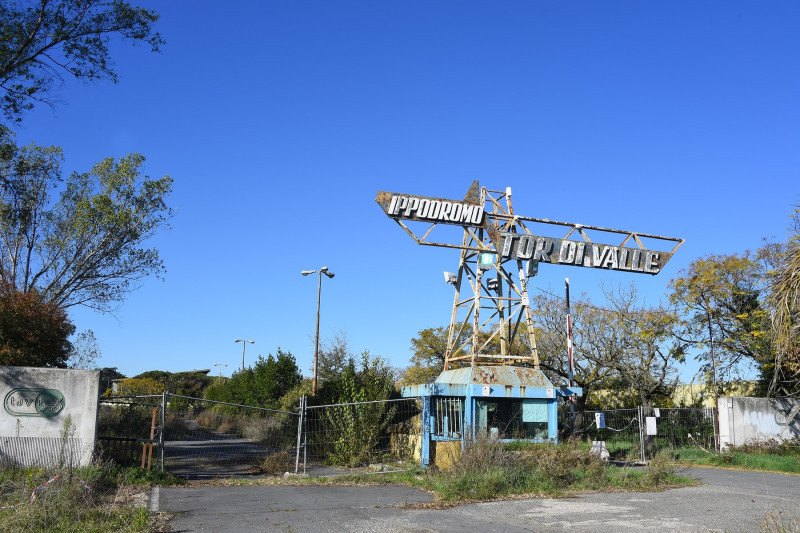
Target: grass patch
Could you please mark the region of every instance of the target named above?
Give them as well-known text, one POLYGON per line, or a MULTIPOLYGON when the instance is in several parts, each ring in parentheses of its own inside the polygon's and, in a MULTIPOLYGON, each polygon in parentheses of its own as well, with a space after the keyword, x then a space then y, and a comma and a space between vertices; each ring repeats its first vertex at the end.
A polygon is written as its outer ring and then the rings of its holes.
POLYGON ((66 468, 59 470, 35 468, 6 468, 0 471, 0 507, 17 506, 12 508, 0 510, 0 531, 29 532, 128 532, 133 533, 154 531, 158 522, 158 516, 151 515, 143 505, 146 501, 146 490, 153 485, 175 484, 181 481, 176 477, 156 471, 147 472, 134 468, 123 468, 110 464, 80 468, 66 468), (35 489, 36 496, 31 502, 31 495, 35 489))
POLYGON ((762 441, 740 446, 731 446, 724 452, 717 454, 708 454, 698 449, 685 449, 674 455, 677 461, 690 463, 696 465, 737 468, 758 471, 800 474, 800 442, 796 440, 779 442, 774 440, 762 441))

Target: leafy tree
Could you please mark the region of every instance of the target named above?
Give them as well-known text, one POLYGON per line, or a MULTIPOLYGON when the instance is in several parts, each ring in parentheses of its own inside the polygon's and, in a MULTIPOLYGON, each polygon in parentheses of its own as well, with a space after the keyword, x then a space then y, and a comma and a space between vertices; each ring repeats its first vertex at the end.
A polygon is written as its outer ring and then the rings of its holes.
POLYGON ((337 405, 325 411, 325 415, 337 438, 333 443, 332 458, 336 463, 344 463, 352 466, 368 462, 373 452, 378 446, 386 428, 394 416, 396 409, 393 405, 377 400, 388 400, 396 394, 393 372, 384 359, 378 356, 371 356, 368 351, 363 351, 358 362, 350 356, 347 366, 337 379, 326 382, 329 395, 331 387, 335 385, 338 396, 336 400, 337 405))
POLYGON ((724 388, 724 384, 734 380, 743 368, 754 365, 758 366, 771 354, 769 315, 761 303, 763 274, 761 262, 748 252, 741 255, 713 255, 693 261, 688 268, 679 272, 679 277, 671 281, 670 301, 687 317, 683 324, 683 332, 678 334, 681 338, 702 350, 697 358, 705 363, 701 369, 709 377, 717 394, 724 388))
POLYGON ((135 376, 138 379, 151 379, 162 384, 161 392, 168 392, 172 394, 197 398, 202 398, 206 388, 213 382, 214 378, 207 376, 204 372, 192 371, 174 373, 158 370, 150 370, 135 376))
MULTIPOLYGON (((326 380, 335 379, 340 376, 347 366, 350 355, 347 336, 344 332, 340 332, 332 339, 321 341, 320 347, 318 353, 318 362, 317 377, 320 384, 326 380)), ((312 366, 309 370, 313 375, 313 360, 312 366)))
POLYGON ((328 403, 342 403, 383 400, 398 396, 395 386, 396 378, 395 371, 386 360, 379 356, 373 356, 368 350, 364 350, 358 358, 348 353, 347 362, 341 374, 326 380, 318 390, 317 402, 328 403))
POLYGON ((105 393, 104 395, 108 394, 108 389, 111 389, 114 381, 116 380, 125 379, 127 376, 119 372, 117 367, 104 367, 100 369, 100 390, 105 393))
POLYGON ((403 386, 433 382, 443 370, 447 345, 448 333, 448 327, 438 327, 436 328, 427 328, 419 331, 418 336, 411 339, 411 346, 413 353, 410 361, 411 365, 405 369, 398 384, 403 386))
POLYGON ((117 389, 114 393, 111 388, 105 391, 104 396, 108 397, 121 396, 155 395, 164 393, 164 383, 155 379, 146 377, 142 378, 131 378, 123 379, 117 382, 117 389))
POLYGON ((132 42, 150 45, 152 51, 158 51, 164 41, 153 28, 159 17, 155 11, 133 6, 128 2, 117 0, 24 0, 19 2, 3 2, 0 6, 0 88, 4 93, 0 103, 0 109, 8 121, 19 122, 23 113, 33 108, 37 101, 53 105, 54 99, 53 93, 63 82, 65 76, 86 81, 110 80, 116 82, 117 78, 109 52, 110 39, 115 35, 132 42))
POLYGON ((45 301, 37 291, 21 292, 5 282, 0 282, 0 364, 10 366, 65 367, 74 347, 68 339, 75 329, 63 308, 55 303, 45 301))
POLYGON ((294 358, 290 352, 285 352, 278 348, 276 356, 269 354, 266 359, 259 355, 253 366, 248 367, 243 371, 234 372, 229 380, 212 383, 204 392, 207 399, 257 407, 272 408, 278 407, 283 396, 302 382, 302 376, 294 358))
POLYGON ((286 392, 280 399, 277 407, 279 410, 292 412, 298 410, 302 396, 310 397, 312 393, 312 380, 309 378, 303 378, 301 382, 286 392))
POLYGON ((103 311, 112 311, 121 303, 127 293, 135 289, 139 281, 149 275, 163 273, 163 264, 156 249, 143 247, 144 242, 165 226, 172 212, 164 200, 171 190, 172 180, 168 177, 154 180, 142 175, 144 156, 134 154, 118 159, 108 158, 96 164, 89 173, 73 173, 61 186, 61 150, 55 147, 43 148, 32 145, 19 149, 8 134, 0 134, 0 246, 4 252, 0 257, 0 280, 21 292, 36 291, 44 301, 66 308, 81 305, 103 311), (53 201, 51 193, 60 188, 59 198, 53 201))

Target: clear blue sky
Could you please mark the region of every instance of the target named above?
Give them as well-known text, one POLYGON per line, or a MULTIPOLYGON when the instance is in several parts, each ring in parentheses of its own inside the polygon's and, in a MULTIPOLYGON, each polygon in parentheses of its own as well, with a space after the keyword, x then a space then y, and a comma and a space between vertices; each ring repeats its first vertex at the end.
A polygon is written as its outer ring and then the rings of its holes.
POLYGON ((599 303, 598 283, 637 283, 650 302, 656 303, 675 274, 699 256, 740 252, 758 247, 763 236, 784 240, 791 210, 798 203, 800 159, 800 3, 583 1, 441 2, 225 2, 171 0, 141 2, 162 12, 158 28, 167 41, 161 54, 116 43, 112 50, 121 82, 86 86, 67 80, 55 111, 43 106, 25 118, 18 140, 64 147, 67 171, 86 171, 97 159, 137 152, 147 155, 147 174, 174 177, 172 230, 154 238, 168 269, 164 282, 148 278, 113 317, 75 308, 69 313, 79 330, 93 329, 103 352, 99 366, 115 366, 128 376, 152 369, 178 371, 226 365, 227 376, 242 363, 240 337, 257 341, 247 347, 247 362, 280 348, 293 352, 306 376, 312 360, 317 282, 299 271, 327 265, 337 277, 323 280, 321 338, 345 332, 354 351, 368 350, 401 367, 408 365, 410 339, 421 329, 448 323, 453 289, 444 283, 440 272, 457 268, 458 252, 417 246, 374 202, 378 190, 460 199, 473 179, 492 189, 513 188, 515 210, 522 215, 681 237, 687 242, 657 277, 543 265, 536 286, 560 293, 567 275, 574 293, 587 292, 599 303))

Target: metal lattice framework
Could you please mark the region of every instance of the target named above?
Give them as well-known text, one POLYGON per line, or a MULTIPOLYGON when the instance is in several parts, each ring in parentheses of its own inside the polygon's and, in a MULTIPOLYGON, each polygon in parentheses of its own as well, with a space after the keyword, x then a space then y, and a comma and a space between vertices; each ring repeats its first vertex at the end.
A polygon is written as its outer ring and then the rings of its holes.
POLYGON ((458 273, 444 278, 455 287, 444 369, 465 365, 520 364, 540 367, 528 292, 529 281, 542 262, 656 274, 683 243, 683 239, 520 216, 514 213, 510 187, 503 191, 486 189, 474 181, 463 201, 379 192, 377 202, 418 244, 461 250, 458 273), (457 234, 452 232, 454 225, 463 228, 460 243, 453 243, 457 234), (598 244, 596 239, 619 239, 618 245, 598 244), (444 226, 450 229, 450 243, 443 240, 444 226))

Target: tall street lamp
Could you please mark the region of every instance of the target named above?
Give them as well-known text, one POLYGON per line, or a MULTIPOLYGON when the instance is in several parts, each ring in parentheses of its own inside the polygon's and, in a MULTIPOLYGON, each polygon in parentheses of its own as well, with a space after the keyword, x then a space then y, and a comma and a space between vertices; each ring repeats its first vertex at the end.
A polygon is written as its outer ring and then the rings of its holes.
POLYGON ((315 347, 313 371, 312 386, 312 396, 316 397, 317 391, 317 379, 319 347, 319 330, 320 308, 321 286, 321 277, 323 273, 330 278, 334 278, 334 273, 328 271, 328 266, 323 266, 318 271, 314 270, 304 270, 300 272, 304 276, 315 273, 318 273, 318 293, 316 319, 315 347))
POLYGON ((226 364, 220 364, 214 364, 214 366, 216 366, 220 367, 219 370, 219 379, 221 382, 221 373, 223 365, 225 367, 229 366, 226 364))
POLYGON ((233 342, 237 343, 238 342, 242 342, 243 344, 242 368, 242 372, 244 372, 245 368, 245 352, 246 344, 248 343, 252 344, 255 342, 252 340, 237 339, 233 342))

